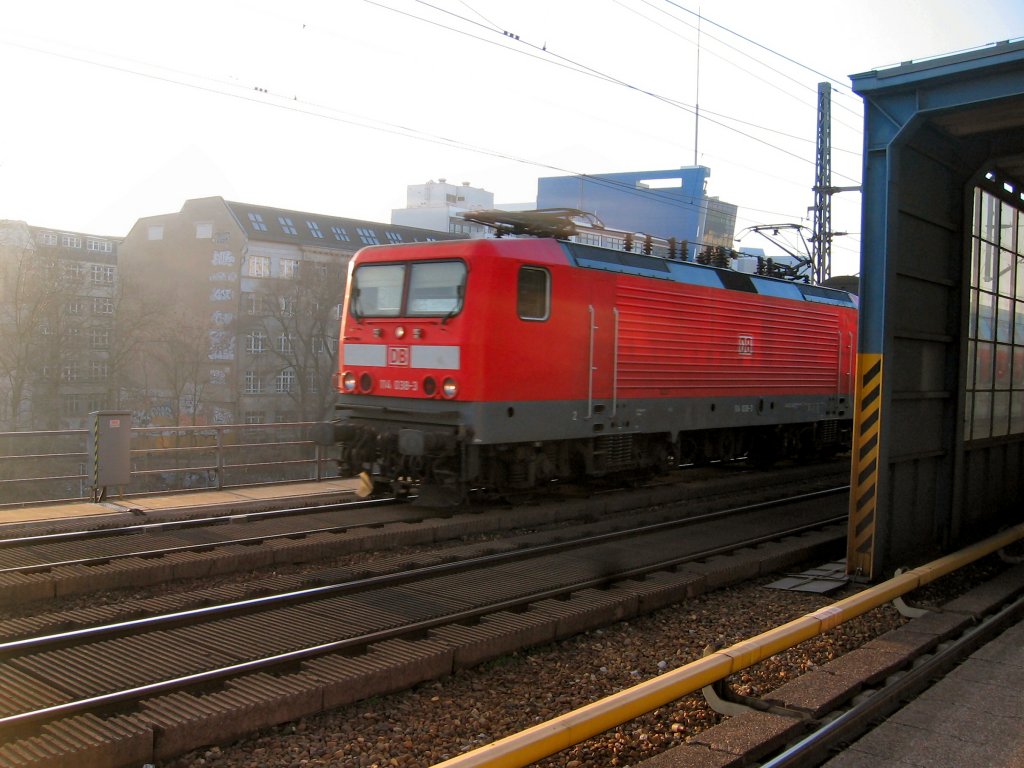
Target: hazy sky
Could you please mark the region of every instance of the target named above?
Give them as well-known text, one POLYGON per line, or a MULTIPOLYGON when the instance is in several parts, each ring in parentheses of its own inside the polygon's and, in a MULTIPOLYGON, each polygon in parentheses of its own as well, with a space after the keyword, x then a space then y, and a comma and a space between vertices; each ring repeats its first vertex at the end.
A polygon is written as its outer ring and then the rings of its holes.
MULTIPOLYGON (((453 0, 129 1, 38 0, 4 5, 0 27, 3 115, 0 121, 0 217, 60 229, 122 237, 139 217, 177 211, 186 199, 207 196, 326 214, 389 222, 391 209, 405 205, 406 186, 443 178, 489 189, 498 203, 533 201, 538 176, 674 168, 695 163, 694 103, 701 107, 696 161, 711 168, 709 193, 740 206, 737 230, 756 224, 805 221, 813 196, 817 83, 833 79, 833 185, 856 185, 861 177, 862 104, 849 88, 848 75, 1024 36, 1023 0, 716 0, 453 0)), ((842 192, 834 201, 833 228, 852 233, 835 241, 833 274, 857 271, 861 195, 842 192)), ((741 244, 766 246, 755 235, 741 244)))

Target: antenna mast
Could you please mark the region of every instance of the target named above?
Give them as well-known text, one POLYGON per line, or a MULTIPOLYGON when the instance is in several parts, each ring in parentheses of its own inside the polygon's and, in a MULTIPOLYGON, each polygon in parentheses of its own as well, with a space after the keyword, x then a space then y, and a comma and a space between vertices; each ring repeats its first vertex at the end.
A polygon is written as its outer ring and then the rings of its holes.
POLYGON ((695 115, 694 154, 693 166, 698 166, 698 148, 699 126, 699 89, 700 67, 701 35, 701 12, 698 6, 697 48, 696 71, 695 115))

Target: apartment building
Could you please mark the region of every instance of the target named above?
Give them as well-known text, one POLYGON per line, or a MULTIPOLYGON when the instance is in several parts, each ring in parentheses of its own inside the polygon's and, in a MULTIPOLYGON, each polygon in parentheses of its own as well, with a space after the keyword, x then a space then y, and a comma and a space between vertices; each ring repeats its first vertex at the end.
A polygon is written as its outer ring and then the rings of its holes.
POLYGON ((115 322, 120 293, 118 274, 118 243, 117 238, 28 225, 19 221, 1 221, 0 226, 0 428, 10 430, 83 428, 91 411, 117 406, 119 367, 124 364, 123 339, 115 322))
POLYGON ((187 200, 178 212, 138 219, 118 251, 126 288, 150 307, 148 338, 127 386, 133 392, 135 424, 211 424, 285 422, 320 419, 332 406, 335 394, 331 379, 336 367, 340 313, 349 258, 366 245, 457 239, 455 235, 416 228, 209 198, 187 200))

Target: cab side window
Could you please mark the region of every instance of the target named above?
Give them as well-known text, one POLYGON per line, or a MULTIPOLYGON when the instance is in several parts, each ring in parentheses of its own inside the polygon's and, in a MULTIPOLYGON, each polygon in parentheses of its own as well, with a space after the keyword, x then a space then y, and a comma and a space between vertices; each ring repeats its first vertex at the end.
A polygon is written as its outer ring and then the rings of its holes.
POLYGON ((550 276, 547 270, 541 268, 524 266, 520 268, 518 279, 517 304, 518 315, 522 320, 541 321, 548 319, 550 308, 550 276))

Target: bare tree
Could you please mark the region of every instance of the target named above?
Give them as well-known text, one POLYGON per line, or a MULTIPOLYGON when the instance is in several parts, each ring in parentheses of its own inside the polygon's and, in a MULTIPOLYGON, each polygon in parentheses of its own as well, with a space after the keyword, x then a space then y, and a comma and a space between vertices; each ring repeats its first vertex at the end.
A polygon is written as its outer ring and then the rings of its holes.
POLYGON ((147 352, 157 379, 168 393, 171 406, 173 424, 196 426, 203 406, 203 393, 209 382, 208 375, 210 356, 210 333, 209 324, 197 318, 175 313, 168 315, 168 320, 147 345, 147 352))
POLYGON ((147 289, 137 276, 126 276, 122 274, 113 298, 116 321, 113 325, 107 357, 109 367, 108 402, 112 408, 133 407, 138 404, 139 394, 149 387, 146 372, 146 357, 154 343, 170 339, 177 340, 174 334, 174 320, 166 302, 155 291, 147 289))
POLYGON ((331 380, 337 364, 339 322, 337 309, 340 304, 344 286, 344 268, 342 264, 306 260, 290 275, 261 281, 261 292, 252 296, 256 306, 255 318, 247 324, 247 330, 261 330, 267 339, 274 375, 273 390, 287 399, 298 420, 315 420, 321 418, 333 403, 334 395, 331 380))
POLYGON ((72 328, 65 320, 69 295, 58 259, 36 250, 26 229, 23 237, 10 238, 11 230, 6 229, 7 237, 0 244, 0 376, 3 382, 0 417, 7 429, 55 427, 60 411, 58 389, 63 363, 72 344, 72 328), (32 419, 32 411, 44 416, 41 423, 32 419))

